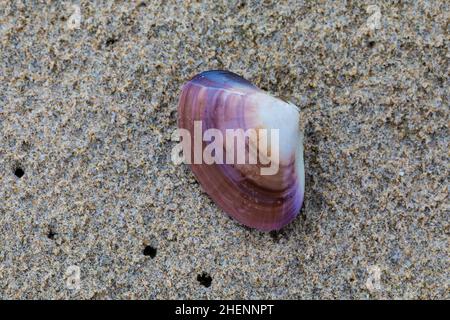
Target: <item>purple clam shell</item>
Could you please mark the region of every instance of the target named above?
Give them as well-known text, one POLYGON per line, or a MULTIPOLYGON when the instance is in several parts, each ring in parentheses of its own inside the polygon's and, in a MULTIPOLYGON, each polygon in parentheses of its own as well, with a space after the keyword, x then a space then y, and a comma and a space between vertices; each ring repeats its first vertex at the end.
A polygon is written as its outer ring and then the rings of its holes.
MULTIPOLYGON (((183 86, 178 107, 178 125, 180 129, 187 129, 191 134, 191 145, 194 146, 194 121, 201 121, 203 133, 209 128, 220 129, 223 133, 227 129, 251 129, 264 127, 262 116, 270 119, 273 113, 274 118, 281 117, 280 123, 290 122, 298 133, 282 136, 285 152, 281 154, 279 169, 275 175, 259 175, 260 163, 240 165, 228 164, 190 164, 191 169, 199 182, 211 198, 229 215, 244 225, 264 231, 278 230, 293 220, 298 214, 302 205, 304 189, 303 154, 302 138, 298 128, 298 111, 292 112, 293 106, 271 96, 241 77, 228 71, 207 71, 197 75, 183 86), (282 116, 287 113, 294 116, 282 116)), ((202 150, 210 143, 203 141, 202 150)), ((193 146, 190 158, 194 158, 193 146)))

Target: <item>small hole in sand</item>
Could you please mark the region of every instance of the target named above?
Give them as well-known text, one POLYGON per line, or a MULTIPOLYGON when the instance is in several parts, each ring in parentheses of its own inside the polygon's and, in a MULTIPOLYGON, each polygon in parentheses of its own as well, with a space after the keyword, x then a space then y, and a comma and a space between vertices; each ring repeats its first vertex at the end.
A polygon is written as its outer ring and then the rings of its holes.
POLYGON ((49 230, 49 233, 48 231, 47 237, 52 240, 55 238, 56 234, 53 230, 49 230))
POLYGON ((201 273, 203 274, 197 276, 197 281, 199 281, 201 285, 205 286, 207 288, 211 286, 212 279, 210 275, 209 275, 205 272, 201 273))
POLYGON ((119 40, 115 38, 108 38, 105 43, 107 45, 105 46, 110 46, 114 44, 119 40))
POLYGON ((23 169, 19 167, 18 167, 14 170, 14 174, 19 178, 23 177, 23 176, 25 173, 23 169))
POLYGON ((146 246, 143 251, 143 254, 146 256, 150 256, 151 259, 155 258, 157 251, 157 249, 151 246, 146 246))

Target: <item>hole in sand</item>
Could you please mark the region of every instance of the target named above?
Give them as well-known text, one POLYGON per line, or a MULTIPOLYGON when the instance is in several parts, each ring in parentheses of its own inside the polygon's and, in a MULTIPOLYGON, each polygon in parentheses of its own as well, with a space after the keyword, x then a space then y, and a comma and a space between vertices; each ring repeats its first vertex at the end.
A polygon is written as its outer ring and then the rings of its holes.
POLYGON ((14 171, 14 175, 15 173, 16 177, 20 178, 23 177, 23 176, 25 173, 23 169, 19 167, 17 167, 14 171))
POLYGON ((143 253, 145 256, 149 256, 153 259, 156 255, 157 251, 157 249, 151 246, 146 246, 143 251, 143 253))
POLYGON ((53 230, 49 230, 49 233, 48 231, 47 237, 52 240, 55 238, 56 234, 53 230))
POLYGON ((117 38, 111 37, 112 38, 108 38, 105 43, 107 45, 105 46, 110 46, 115 44, 118 40, 117 38))
POLYGON ((212 279, 210 275, 209 275, 205 272, 201 273, 203 274, 197 276, 197 281, 199 281, 201 285, 205 286, 207 288, 211 286, 212 279))

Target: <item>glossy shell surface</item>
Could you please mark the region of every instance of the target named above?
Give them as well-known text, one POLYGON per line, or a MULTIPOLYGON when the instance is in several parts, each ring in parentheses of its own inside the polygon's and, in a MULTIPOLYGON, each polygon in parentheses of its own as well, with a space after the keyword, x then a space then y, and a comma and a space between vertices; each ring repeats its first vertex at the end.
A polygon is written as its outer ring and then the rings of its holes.
MULTIPOLYGON (((279 156, 277 173, 272 175, 262 175, 260 169, 265 166, 258 159, 258 164, 204 164, 190 164, 191 169, 202 187, 214 201, 219 206, 228 214, 239 222, 247 226, 265 231, 278 230, 294 219, 298 214, 302 206, 304 191, 303 144, 299 125, 300 115, 297 107, 272 96, 234 73, 216 70, 218 71, 207 71, 197 75, 183 86, 178 107, 178 125, 180 129, 187 129, 192 135, 191 145, 195 145, 194 136, 194 121, 201 121, 203 134, 208 129, 219 129, 226 137, 226 129, 279 129, 279 144, 268 145, 269 152, 278 152, 279 156)), ((258 148, 259 144, 253 146, 246 143, 247 152, 253 148, 258 148)), ((201 149, 205 149, 209 142, 203 140, 201 149)), ((191 147, 191 159, 195 157, 194 147, 191 147)), ((224 147, 224 154, 231 151, 224 147)))

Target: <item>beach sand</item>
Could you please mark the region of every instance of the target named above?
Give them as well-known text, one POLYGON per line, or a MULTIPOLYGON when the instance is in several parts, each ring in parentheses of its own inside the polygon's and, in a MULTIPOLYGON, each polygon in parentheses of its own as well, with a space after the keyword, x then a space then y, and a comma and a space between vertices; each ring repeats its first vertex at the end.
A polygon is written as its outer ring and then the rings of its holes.
POLYGON ((341 1, 187 1, 95 2, 2 1, 0 10, 0 299, 177 299, 321 299, 450 298, 449 291, 449 50, 449 3, 445 1, 377 2, 341 1), (170 138, 176 127, 178 97, 182 84, 196 74, 209 69, 223 69, 238 73, 259 87, 300 107, 305 143, 306 188, 304 206, 298 218, 279 232, 264 233, 244 227, 225 215, 202 190, 187 166, 171 164, 170 153, 176 143, 170 138))

